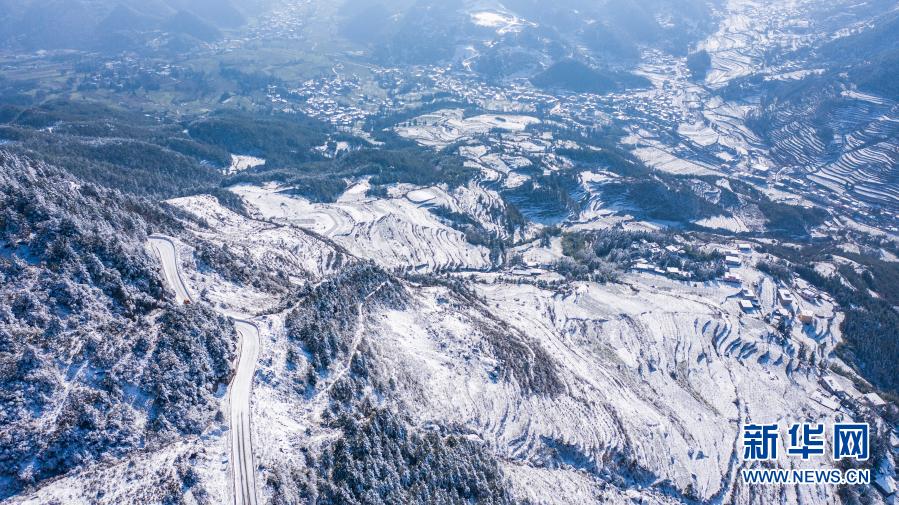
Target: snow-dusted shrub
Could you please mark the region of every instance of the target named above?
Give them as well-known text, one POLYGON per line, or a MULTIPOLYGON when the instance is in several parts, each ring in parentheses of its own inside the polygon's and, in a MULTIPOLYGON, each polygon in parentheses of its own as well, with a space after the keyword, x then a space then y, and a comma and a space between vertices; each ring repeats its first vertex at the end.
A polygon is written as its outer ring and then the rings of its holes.
POLYGON ((286 323, 289 338, 301 346, 311 359, 311 366, 316 371, 326 370, 338 356, 346 354, 352 341, 362 303, 386 303, 399 307, 403 302, 402 288, 388 273, 371 264, 365 263, 347 267, 344 271, 319 285, 300 292, 297 296, 299 302, 288 315, 286 323))
POLYGON ((343 434, 336 442, 326 448, 315 463, 314 486, 318 504, 342 503, 347 504, 514 504, 495 457, 481 444, 448 429, 423 431, 412 427, 410 421, 394 411, 364 404, 336 413, 329 424, 343 434))

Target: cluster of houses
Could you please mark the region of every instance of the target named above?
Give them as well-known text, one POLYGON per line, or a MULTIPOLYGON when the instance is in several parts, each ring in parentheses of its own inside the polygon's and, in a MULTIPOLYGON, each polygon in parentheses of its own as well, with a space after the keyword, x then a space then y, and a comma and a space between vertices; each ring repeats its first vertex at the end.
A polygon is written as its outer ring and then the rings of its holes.
MULTIPOLYGON (((752 245, 747 243, 738 243, 735 250, 723 251, 725 255, 725 262, 728 268, 721 281, 743 287, 739 297, 740 308, 747 313, 754 313, 762 308, 757 294, 758 283, 744 287, 744 279, 735 271, 742 266, 744 256, 752 253, 752 245)), ((814 324, 817 315, 806 308, 800 307, 792 290, 783 286, 777 289, 776 297, 777 305, 766 317, 766 321, 775 326, 779 326, 783 320, 795 319, 808 326, 814 324)), ((822 294, 809 286, 799 291, 799 295, 810 304, 819 304, 822 294)))
POLYGON ((276 87, 270 87, 268 94, 270 101, 277 106, 293 103, 297 103, 304 114, 330 123, 347 131, 351 130, 363 122, 370 114, 373 107, 397 106, 398 104, 388 102, 386 103, 365 94, 359 78, 354 76, 344 76, 335 72, 336 74, 306 81, 297 86, 286 91, 290 100, 276 87))
MULTIPOLYGON (((632 270, 659 274, 677 280, 690 280, 693 276, 692 272, 685 271, 677 267, 667 267, 663 268, 659 266, 655 265, 644 259, 640 259, 632 266, 632 270)), ((663 254, 663 251, 672 254, 679 254, 684 252, 683 247, 671 244, 663 248, 655 244, 650 244, 649 249, 653 255, 663 254)))
MULTIPOLYGON (((807 308, 801 307, 797 301, 793 291, 785 287, 778 287, 776 295, 778 305, 766 317, 766 321, 776 327, 780 325, 782 321, 794 319, 805 325, 813 325, 818 316, 812 311, 807 308)), ((817 305, 820 301, 822 296, 819 292, 811 288, 806 288, 799 291, 800 296, 808 303, 817 305)))
MULTIPOLYGON (((722 278, 722 282, 742 286, 744 281, 740 275, 735 271, 743 266, 743 256, 752 254, 752 245, 748 243, 737 243, 734 249, 721 251, 725 256, 725 264, 728 270, 722 278)), ((744 293, 749 291, 744 289, 744 293)))

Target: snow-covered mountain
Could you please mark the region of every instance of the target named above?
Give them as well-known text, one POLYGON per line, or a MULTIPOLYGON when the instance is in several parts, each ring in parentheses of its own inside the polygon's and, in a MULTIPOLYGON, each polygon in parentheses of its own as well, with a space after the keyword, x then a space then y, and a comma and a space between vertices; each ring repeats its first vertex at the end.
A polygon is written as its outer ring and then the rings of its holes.
POLYGON ((894 503, 899 439, 899 338, 899 253, 895 73, 895 2, 755 1, 478 1, 52 2, 34 0, 10 6, 1 17, 0 89, 0 502, 14 504, 224 503, 249 504, 894 503), (868 423, 871 457, 853 462, 824 455, 752 461, 743 452, 747 426, 776 423, 781 454, 791 447, 791 424, 868 423), (876 484, 752 485, 741 472, 768 468, 792 470, 867 470, 876 484))
MULTIPOLYGON (((172 215, 154 203, 82 182, 56 168, 3 152, 0 167, 3 201, 2 258, 2 318, 0 324, 3 369, 2 406, 2 486, 4 499, 29 486, 114 461, 142 458, 141 454, 179 462, 122 495, 109 495, 113 500, 163 500, 190 470, 187 453, 203 446, 201 436, 216 427, 220 392, 230 380, 235 344, 234 326, 202 305, 184 306, 170 302, 156 264, 145 243, 148 225, 173 230, 179 226, 172 215)), ((79 481, 89 488, 94 477, 90 475, 79 481)))

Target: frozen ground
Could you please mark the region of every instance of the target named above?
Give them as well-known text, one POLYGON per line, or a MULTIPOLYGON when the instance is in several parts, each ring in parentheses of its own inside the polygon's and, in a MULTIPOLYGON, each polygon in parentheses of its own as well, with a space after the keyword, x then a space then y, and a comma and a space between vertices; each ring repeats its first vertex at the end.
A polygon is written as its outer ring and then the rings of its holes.
POLYGON ((398 134, 424 145, 436 148, 442 148, 461 139, 485 134, 495 129, 512 132, 523 131, 529 126, 540 122, 537 118, 519 115, 491 114, 480 115, 466 118, 462 109, 445 109, 415 118, 410 124, 397 126, 396 130, 398 134))
MULTIPOLYGON (((832 421, 840 415, 831 394, 819 384, 824 371, 797 358, 800 344, 819 356, 827 356, 839 340, 839 316, 826 300, 812 305, 799 298, 793 310, 814 312, 814 324, 796 328, 787 344, 779 344, 770 336, 776 331, 761 317, 777 308, 777 283, 750 267, 737 271, 760 300, 759 311, 747 315, 738 306, 739 287, 715 283, 695 285, 652 275, 628 275, 623 284, 576 283, 559 292, 508 280, 533 278, 532 274, 476 274, 471 282, 483 301, 466 300, 447 288, 403 284, 412 303, 403 310, 359 307, 362 320, 353 344, 370 352, 380 373, 395 379, 401 393, 394 398, 423 428, 434 422, 463 426, 499 455, 518 495, 547 503, 570 503, 575 497, 602 496, 625 500, 632 494, 664 504, 672 497, 635 489, 667 478, 680 489, 692 488, 701 499, 743 504, 759 498, 733 482, 740 464, 734 454, 741 426, 748 422, 832 421), (620 489, 587 472, 596 465, 632 469, 632 491, 620 489), (514 342, 528 365, 516 368, 504 343, 514 342), (562 450, 569 464, 557 469, 546 463, 562 450), (552 380, 534 370, 549 369, 552 380)), ((282 316, 266 317, 259 386, 254 394, 254 410, 261 418, 256 427, 263 467, 275 465, 304 448, 311 450, 336 436, 319 425, 321 395, 300 404, 279 379, 284 372, 286 347, 282 316)), ((356 215, 445 201, 448 194, 422 187, 379 205, 349 196, 335 204, 315 204, 277 194, 272 188, 243 187, 234 189, 270 220, 289 222, 297 220, 338 242, 356 224, 313 215, 356 215)), ((789 497, 809 503, 830 503, 831 489, 811 488, 785 490, 789 497)), ((532 264, 546 264, 559 257, 559 243, 544 249, 534 244, 521 251, 532 264)), ((398 267, 403 260, 373 244, 353 253, 398 267)), ((830 375, 850 396, 860 395, 849 382, 830 375)), ((407 247, 416 251, 425 235, 413 234, 407 247)), ((338 364, 332 374, 338 377, 346 365, 338 364)), ((795 292, 804 286, 785 287, 795 292)))
MULTIPOLYGON (((343 260, 340 252, 323 240, 299 228, 247 218, 221 206, 216 199, 210 196, 195 196, 171 200, 168 202, 205 222, 206 227, 194 227, 191 231, 198 241, 206 241, 217 246, 227 246, 247 262, 246 266, 249 270, 262 269, 267 273, 278 271, 287 273, 287 279, 296 284, 318 280, 340 266, 343 260)), ((250 284, 222 278, 221 273, 207 267, 198 266, 192 250, 194 245, 184 244, 189 249, 184 256, 190 263, 189 282, 205 301, 224 310, 243 312, 249 307, 260 309, 275 304, 279 299, 279 293, 268 293, 250 284)))
MULTIPOLYGON (((290 272, 294 284, 315 284, 349 263, 368 258, 391 270, 450 271, 478 294, 471 298, 444 286, 400 281, 408 302, 402 309, 360 303, 351 354, 364 353, 373 372, 394 381, 397 391, 377 400, 410 415, 420 430, 437 424, 458 426, 496 453, 517 496, 541 503, 567 504, 595 496, 618 502, 670 503, 678 499, 650 487, 665 480, 705 501, 743 504, 776 496, 735 484, 735 476, 742 464, 737 454, 741 426, 750 422, 830 422, 847 415, 822 381, 825 377, 851 398, 861 395, 849 381, 813 364, 828 357, 839 342, 840 315, 826 297, 812 303, 799 296, 807 284, 782 285, 750 266, 759 258, 748 254, 736 272, 760 303, 750 314, 740 309, 740 288, 730 284, 681 282, 653 274, 626 274, 619 284, 576 282, 552 289, 535 286, 536 281, 560 282, 562 277, 543 269, 562 257, 560 237, 541 247, 538 241, 524 243, 510 253, 520 255, 525 266, 497 271, 482 248, 475 247, 428 210, 440 207, 474 216, 485 226, 498 226, 484 210, 497 203, 496 195, 474 184, 451 191, 438 187, 393 186, 385 200, 367 198, 368 183, 361 180, 333 203, 319 204, 280 192, 278 187, 240 186, 231 189, 246 201, 251 219, 223 208, 212 197, 192 197, 170 201, 205 224, 189 230, 196 238, 238 251, 275 272, 290 272), (811 324, 795 326, 787 341, 763 317, 775 311, 812 314, 811 324), (790 290, 797 302, 785 309, 776 298, 779 289, 790 290)), ((337 360, 311 395, 296 395, 286 357, 290 347, 277 295, 226 280, 197 264, 196 250, 183 244, 181 255, 194 290, 218 306, 268 312, 254 320, 260 330, 259 365, 252 394, 253 433, 259 483, 266 483, 277 467, 304 467, 303 452, 314 453, 340 435, 322 425, 328 390, 349 372, 349 358, 337 360)), ((787 502, 832 503, 833 490, 821 486, 783 489, 787 502)), ((615 221, 601 200, 576 226, 642 225, 619 216, 615 221)), ((585 188, 615 179, 614 173, 584 171, 580 176, 585 188)), ((712 217, 703 226, 740 227, 741 221, 712 217)), ((271 488, 260 484, 260 503, 270 499, 271 488)), ((829 467, 828 460, 794 464, 829 467)), ((468 155, 482 159, 487 153, 477 148, 468 155)))
POLYGON ((228 174, 232 174, 266 164, 266 160, 261 158, 245 155, 237 155, 231 154, 231 163, 226 172, 228 174))
POLYGON ((695 221, 695 224, 707 228, 725 230, 737 233, 750 231, 750 228, 739 217, 725 216, 716 216, 695 221))
POLYGON ((526 26, 536 26, 536 24, 521 19, 509 13, 496 11, 479 11, 470 13, 472 23, 478 26, 495 29, 498 35, 502 35, 519 32, 526 26))
POLYGON ((214 503, 230 503, 227 446, 222 432, 216 432, 200 439, 183 440, 169 446, 137 453, 112 465, 100 465, 53 481, 32 494, 12 498, 4 503, 20 505, 43 505, 55 503, 69 505, 117 505, 127 503, 162 503, 172 489, 180 489, 183 477, 189 472, 194 472, 201 484, 183 494, 179 491, 176 495, 188 503, 198 503, 199 499, 214 503))
POLYGON ((431 199, 430 193, 413 193, 411 198, 374 199, 370 198, 346 199, 330 204, 312 203, 300 197, 283 194, 276 187, 240 186, 231 189, 244 198, 258 217, 276 223, 282 223, 309 230, 335 242, 357 256, 370 259, 389 269, 411 269, 423 271, 433 271, 439 269, 484 269, 491 265, 487 248, 470 244, 462 233, 440 222, 425 206, 431 199))
MULTIPOLYGON (((340 436, 322 425, 330 388, 349 373, 352 355, 363 352, 372 370, 396 383, 396 394, 375 399, 412 416, 417 429, 449 425, 484 443, 497 456, 518 497, 541 503, 671 503, 685 500, 677 494, 688 489, 703 503, 836 503, 835 489, 823 487, 749 488, 736 484, 740 427, 750 422, 830 422, 850 416, 831 391, 859 398, 854 384, 819 365, 824 359, 844 366, 831 354, 841 337, 838 329, 843 316, 826 296, 815 302, 802 298, 805 283, 781 284, 750 266, 759 257, 744 256, 746 266, 734 269, 760 304, 749 313, 740 308, 740 288, 731 284, 679 282, 654 274, 627 273, 620 284, 568 283, 550 267, 563 257, 561 237, 541 241, 509 236, 498 218, 504 204, 494 188, 516 188, 530 180, 535 159, 547 173, 571 166, 552 151, 573 146, 539 130, 540 120, 523 112, 465 117, 461 110, 441 110, 395 126, 396 133, 436 150, 457 143, 467 166, 480 170, 480 180, 458 188, 393 185, 386 199, 371 198, 367 181, 356 181, 333 203, 315 203, 275 186, 238 186, 230 189, 246 201, 249 217, 233 212, 208 195, 168 201, 194 218, 176 247, 190 288, 176 291, 180 301, 196 299, 226 313, 257 313, 259 369, 243 371, 240 397, 249 400, 249 411, 231 409, 232 422, 255 439, 255 456, 242 465, 258 479, 261 503, 271 499, 269 479, 279 467, 304 467, 305 456, 340 436), (286 339, 285 306, 291 293, 326 280, 349 264, 368 259, 393 272, 416 271, 463 283, 476 297, 442 286, 399 281, 410 302, 402 309, 360 304, 349 359, 338 359, 309 396, 298 395, 286 357, 298 344, 286 339), (437 215, 437 208, 468 216, 489 232, 517 240, 508 252, 522 260, 516 268, 505 268, 437 215), (810 314, 810 324, 797 324, 783 340, 765 317, 777 310, 791 315, 810 314), (203 258, 209 248, 229 251, 229 272, 203 258), (786 308, 777 299, 779 288, 789 291, 797 302, 786 308)), ((895 203, 899 196, 883 183, 896 175, 897 104, 849 89, 842 95, 850 103, 832 121, 854 127, 838 140, 839 155, 827 160, 823 141, 806 123, 783 121, 769 150, 745 124, 757 103, 728 101, 715 93, 734 79, 760 72, 770 79, 798 79, 816 70, 765 69, 761 47, 804 45, 802 30, 783 24, 809 2, 728 0, 722 27, 700 46, 711 52, 713 68, 704 84, 690 81, 681 58, 647 52, 639 70, 654 86, 619 98, 616 118, 626 124, 632 153, 656 170, 684 175, 764 175, 781 163, 807 168, 810 180, 838 194, 885 204, 895 203)), ((186 502, 226 503, 230 495, 228 430, 222 422, 200 437, 145 451, 117 464, 93 467, 56 481, 12 503, 140 503, 157 501, 161 491, 192 471, 201 485, 184 497, 186 502)), ((618 177, 599 166, 580 173, 581 187, 589 198, 580 214, 565 225, 566 231, 607 228, 658 229, 654 224, 637 221, 614 202, 603 201, 597 187, 618 177)), ((472 23, 501 33, 514 32, 529 22, 483 4, 471 16, 472 23)), ((694 224, 734 232, 757 231, 760 225, 748 217, 713 216, 694 224)), ((250 156, 233 156, 229 174, 266 163, 250 156)), ((814 267, 824 274, 852 261, 836 257, 814 267)), ((833 468, 826 458, 809 462, 782 460, 779 464, 833 468)), ((876 230, 848 220, 844 225, 873 234, 876 230)), ((770 188, 768 195, 787 198, 791 192, 770 188)), ((883 250, 885 261, 897 258, 883 250)))
MULTIPOLYGON (((529 496, 543 503, 569 503, 577 496, 627 496, 627 492, 584 473, 595 465, 636 465, 653 482, 668 478, 682 489, 692 485, 701 499, 747 504, 751 497, 732 481, 739 465, 733 456, 742 424, 752 421, 779 422, 806 420, 829 422, 840 416, 820 401, 831 396, 819 384, 819 369, 798 363, 794 348, 779 346, 766 338, 772 329, 757 315, 743 315, 734 296, 736 287, 714 284, 695 286, 655 276, 629 276, 623 285, 574 284, 569 291, 556 292, 485 276, 474 284, 484 302, 466 301, 447 288, 406 285, 412 304, 404 310, 366 311, 359 340, 374 356, 380 373, 395 378, 400 391, 397 401, 424 427, 434 422, 462 425, 499 454, 519 496, 529 496), (519 370, 508 359, 508 342, 514 342, 533 361, 519 370), (545 464, 558 451, 565 451, 569 464, 557 469, 545 464), (550 368, 560 387, 554 390, 534 369, 550 368)), ((311 406, 294 404, 275 387, 261 387, 267 421, 259 433, 268 440, 264 451, 271 462, 330 437, 315 427, 314 416, 296 416, 311 406)), ((815 306, 820 319, 811 335, 797 333, 794 337, 825 354, 839 338, 826 321, 834 316, 830 305, 815 306)), ((275 384, 284 344, 275 321, 266 361, 267 383, 275 384)), ((747 268, 740 273, 750 282, 757 282, 763 313, 774 308, 774 282, 747 268)), ((811 488, 800 491, 807 503, 827 503, 826 490, 811 488)), ((665 503, 669 498, 649 492, 649 499, 665 503)), ((852 385, 839 381, 854 396, 852 385)))
POLYGON ((632 151, 635 155, 648 166, 664 172, 680 175, 714 175, 718 173, 708 166, 698 162, 680 157, 670 152, 667 148, 660 144, 638 147, 632 151))

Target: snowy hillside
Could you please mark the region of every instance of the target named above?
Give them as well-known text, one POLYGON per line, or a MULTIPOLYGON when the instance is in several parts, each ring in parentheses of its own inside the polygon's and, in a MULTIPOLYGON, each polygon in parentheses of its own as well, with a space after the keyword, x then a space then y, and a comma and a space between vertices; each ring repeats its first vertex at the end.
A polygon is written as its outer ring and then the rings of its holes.
POLYGON ((122 1, 0 0, 0 504, 319 505, 465 505, 672 504, 895 505, 899 496, 899 90, 899 13, 895 0, 556 0, 344 0, 188 0, 122 1), (780 457, 753 457, 752 449, 771 439, 780 457), (752 482, 746 475, 795 476, 781 483, 752 482))
MULTIPOLYGON (((405 198, 376 205, 352 188, 333 205, 313 204, 266 189, 243 186, 234 188, 266 221, 243 218, 205 197, 174 200, 174 204, 202 219, 212 232, 196 230, 195 241, 207 235, 226 251, 242 251, 248 270, 293 281, 288 305, 277 306, 275 294, 248 283, 230 281, 186 259, 187 275, 210 303, 226 309, 240 306, 262 313, 262 345, 252 402, 261 496, 277 501, 331 492, 311 473, 349 432, 339 419, 364 405, 394 417, 410 432, 462 434, 495 464, 513 497, 544 503, 568 503, 577 496, 626 496, 641 488, 640 496, 658 502, 696 498, 744 503, 761 498, 756 490, 735 485, 741 425, 757 420, 832 422, 845 416, 839 398, 862 396, 852 383, 823 371, 819 366, 840 342, 840 314, 826 298, 809 303, 796 292, 792 313, 815 313, 812 325, 796 326, 787 335, 762 316, 780 308, 780 298, 790 287, 750 266, 762 257, 744 254, 742 268, 734 270, 757 297, 760 305, 749 314, 740 304, 741 288, 722 282, 696 284, 670 280, 657 274, 628 274, 615 284, 580 282, 544 288, 534 283, 535 276, 501 268, 497 273, 451 274, 443 280, 422 276, 397 277, 363 262, 368 259, 398 272, 416 264, 356 240, 340 243, 345 233, 372 219, 363 209, 414 209, 405 198)), ((788 499, 829 504, 828 489, 809 488, 788 499)), ((461 257, 469 247, 461 240, 441 243, 441 257, 461 257)), ((431 246, 428 235, 412 234, 402 251, 431 246)), ((393 234, 397 221, 381 219, 384 233, 393 234)), ((541 255, 531 250, 530 257, 554 256, 549 246, 541 255)), ((443 265, 443 269, 464 270, 472 265, 443 265)), ((426 212, 421 220, 440 228, 426 212)), ((185 258, 198 253, 185 246, 185 258)))
POLYGON ((110 502, 135 499, 161 500, 183 486, 183 473, 196 471, 185 461, 211 445, 199 437, 221 429, 217 420, 220 392, 230 378, 234 344, 234 327, 203 306, 186 307, 170 302, 152 255, 146 248, 144 231, 134 224, 147 221, 172 229, 177 221, 152 203, 125 199, 120 193, 81 183, 58 169, 3 153, 0 171, 3 198, 2 275, 2 362, 4 368, 2 406, 2 472, 0 490, 4 499, 35 483, 76 473, 78 477, 58 481, 59 485, 25 501, 47 503, 53 495, 65 502, 93 502, 92 493, 109 494, 110 502), (147 467, 146 477, 125 490, 109 473, 123 470, 103 468, 107 462, 132 459, 147 467))

